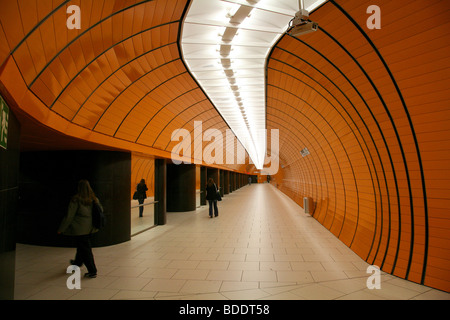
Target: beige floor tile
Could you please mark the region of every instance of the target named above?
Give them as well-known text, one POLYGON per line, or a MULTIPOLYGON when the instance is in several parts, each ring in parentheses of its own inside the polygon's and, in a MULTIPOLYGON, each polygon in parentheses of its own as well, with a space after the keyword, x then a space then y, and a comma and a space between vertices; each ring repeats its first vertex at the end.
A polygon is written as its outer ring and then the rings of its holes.
POLYGON ((209 271, 210 270, 200 269, 178 269, 176 273, 173 275, 171 279, 177 279, 196 280, 205 280, 208 275, 209 271))
POLYGON ((120 290, 120 291, 115 294, 115 295, 111 297, 111 300, 151 300, 155 298, 156 292, 147 291, 129 290, 120 290))
POLYGON ((172 268, 149 268, 141 274, 140 273, 140 277, 145 278, 164 279, 168 279, 172 278, 175 273, 176 273, 178 269, 172 268))
POLYGON ((145 286, 140 290, 146 291, 165 292, 176 293, 180 291, 180 290, 186 282, 186 280, 164 279, 153 279, 145 286))
POLYGON ((166 265, 166 268, 175 269, 196 269, 200 262, 201 261, 196 261, 178 260, 174 260, 172 261, 166 265))
POLYGON ((325 271, 324 267, 323 266, 320 262, 314 262, 298 261, 297 261, 290 262, 293 271, 325 271))
POLYGON ((347 275, 342 271, 311 271, 311 274, 315 282, 319 282, 337 280, 344 279, 348 279, 347 275))
POLYGON ((217 261, 245 261, 246 255, 247 254, 219 254, 219 256, 217 259, 217 261))
MULTIPOLYGON (((407 288, 399 286, 386 282, 381 282, 381 289, 376 289, 370 290, 371 293, 380 297, 384 299, 393 300, 405 300, 412 299, 416 297, 421 294, 416 290, 411 290, 407 288)), ((368 288, 364 290, 369 290, 368 288)))
POLYGON ((261 299, 269 296, 271 295, 262 290, 258 289, 252 289, 248 290, 241 290, 237 291, 221 292, 222 295, 231 300, 252 300, 261 299))
POLYGON ((245 290, 254 289, 258 289, 259 287, 259 282, 254 281, 254 282, 231 281, 223 281, 220 290, 221 292, 234 291, 245 290))
POLYGON ((219 292, 220 286, 221 288, 222 281, 213 281, 205 280, 207 281, 192 280, 188 280, 183 286, 180 290, 180 293, 206 293, 219 292))
POLYGON ((240 281, 242 278, 242 272, 244 271, 238 270, 211 270, 208 275, 207 278, 209 280, 213 280, 232 281, 240 281))
POLYGON ((65 300, 69 299, 79 291, 80 290, 70 290, 66 287, 54 286, 49 286, 44 289, 28 297, 27 300, 65 300))
POLYGON ((306 271, 277 271, 277 275, 278 281, 283 282, 307 283, 315 282, 310 272, 306 271))
POLYGON ((127 277, 139 277, 142 273, 148 269, 149 268, 143 267, 117 267, 112 271, 108 273, 108 276, 127 277))
POLYGON ((260 262, 256 261, 230 261, 229 264, 228 270, 260 270, 260 262))
POLYGON ((245 261, 260 261, 258 262, 265 261, 274 261, 274 255, 272 254, 247 254, 246 257, 245 261))
POLYGON ((74 295, 69 298, 69 300, 109 300, 119 292, 120 291, 116 289, 100 288, 86 288, 80 290, 74 295))
POLYGON ((290 292, 301 297, 301 298, 309 300, 330 300, 337 299, 345 295, 344 293, 335 290, 319 284, 310 284, 312 285, 305 286, 298 289, 291 290, 290 292))
POLYGON ((188 260, 209 261, 216 261, 219 255, 218 253, 193 253, 189 258, 188 260))
POLYGON ((274 271, 250 271, 246 270, 244 271, 243 272, 242 281, 259 281, 276 282, 277 280, 277 273, 274 271))
POLYGON ((412 300, 450 300, 450 294, 442 291, 429 289, 429 291, 422 293, 412 298, 412 300))
POLYGON ((108 289, 129 290, 141 290, 150 280, 151 279, 139 278, 134 278, 127 277, 123 278, 119 278, 114 281, 105 287, 108 289))
POLYGON ((325 286, 338 291, 348 294, 350 294, 367 288, 367 278, 357 278, 353 279, 348 279, 331 281, 323 282, 319 283, 323 286, 325 286))
POLYGON ((260 264, 260 270, 263 271, 271 270, 272 271, 288 271, 292 270, 292 268, 290 262, 286 261, 281 261, 283 262, 277 261, 261 261, 260 264))

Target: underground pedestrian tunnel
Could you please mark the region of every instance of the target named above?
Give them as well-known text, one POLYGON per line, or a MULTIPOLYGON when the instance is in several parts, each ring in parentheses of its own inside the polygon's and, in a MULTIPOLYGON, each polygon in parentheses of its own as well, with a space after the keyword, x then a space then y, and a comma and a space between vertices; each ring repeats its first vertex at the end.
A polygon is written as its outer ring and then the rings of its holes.
MULTIPOLYGON (((263 82, 253 85, 264 89, 260 98, 264 129, 279 131, 278 150, 272 150, 271 135, 267 134, 266 154, 279 159, 279 169, 269 177, 271 184, 302 206, 305 196, 313 201, 312 216, 366 262, 398 277, 444 291, 450 292, 450 147, 449 110, 450 64, 450 4, 444 0, 416 1, 375 1, 381 11, 381 29, 368 29, 368 8, 374 2, 363 0, 320 1, 308 17, 319 24, 318 31, 296 37, 282 32, 267 52, 262 73, 263 82)), ((110 244, 129 240, 129 203, 135 185, 142 178, 155 182, 151 191, 157 197, 166 196, 166 173, 179 140, 172 140, 173 133, 183 129, 191 135, 193 141, 181 159, 194 164, 180 166, 179 183, 199 189, 210 171, 228 193, 246 184, 248 175, 267 181, 260 168, 250 162, 253 152, 237 134, 222 143, 223 157, 235 158, 234 149, 245 148, 245 163, 215 163, 202 153, 214 139, 205 135, 195 146, 195 123, 202 123, 202 132, 237 132, 189 67, 183 45, 190 9, 201 7, 202 0, 143 0, 49 1, 0 0, 0 94, 8 109, 7 144, 0 149, 1 169, 1 246, 3 287, 8 297, 11 288, 10 275, 14 273, 14 254, 17 237, 26 237, 41 218, 31 211, 46 215, 43 221, 56 220, 58 208, 64 207, 74 182, 84 173, 92 180, 110 213, 110 226, 99 243, 110 244), (68 5, 80 6, 81 29, 68 29, 68 5), (20 216, 20 230, 14 231, 15 219, 20 216), (50 202, 29 207, 44 197, 50 202), (53 191, 58 196, 49 200, 53 191)), ((298 1, 279 0, 277 5, 262 1, 230 1, 237 7, 234 15, 246 8, 252 11, 245 20, 256 19, 255 43, 261 36, 257 32, 271 32, 276 22, 262 19, 266 14, 294 15, 298 8, 298 1)), ((204 34, 213 24, 205 6, 190 23, 204 22, 204 34)), ((245 99, 239 100, 243 127, 250 126, 251 115, 245 117, 245 99)), ((223 62, 218 67, 230 70, 224 62, 226 42, 215 48, 223 62)), ((51 241, 50 236, 33 234, 29 242, 40 242, 39 236, 51 241)), ((160 223, 164 223, 164 208, 160 208, 160 223)), ((239 33, 254 27, 248 23, 239 33)), ((254 63, 249 55, 247 69, 254 63)), ((236 26, 228 20, 228 29, 236 26)))

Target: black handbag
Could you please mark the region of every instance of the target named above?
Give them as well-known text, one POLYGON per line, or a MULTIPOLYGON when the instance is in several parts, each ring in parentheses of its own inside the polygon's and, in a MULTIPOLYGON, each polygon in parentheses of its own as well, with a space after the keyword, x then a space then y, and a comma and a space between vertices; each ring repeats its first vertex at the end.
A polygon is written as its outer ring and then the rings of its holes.
POLYGON ((218 201, 222 201, 222 199, 219 189, 218 190, 217 186, 215 186, 216 190, 216 200, 218 201))

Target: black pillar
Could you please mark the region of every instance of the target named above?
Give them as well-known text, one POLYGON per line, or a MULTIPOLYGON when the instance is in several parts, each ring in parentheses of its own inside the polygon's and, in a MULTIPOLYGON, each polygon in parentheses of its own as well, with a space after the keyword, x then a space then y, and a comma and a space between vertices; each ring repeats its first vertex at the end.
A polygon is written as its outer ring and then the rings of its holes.
POLYGON ((166 225, 166 170, 167 172, 166 165, 166 159, 155 159, 155 168, 154 197, 154 201, 156 201, 154 208, 154 225, 166 225))
POLYGON ((212 178, 214 181, 217 187, 219 187, 219 169, 213 168, 207 168, 207 180, 209 180, 209 178, 212 178))
POLYGON ((225 171, 224 174, 224 193, 225 195, 230 193, 231 192, 230 183, 230 173, 229 171, 225 171))
POLYGON ((178 165, 174 164, 167 164, 167 200, 166 207, 168 212, 177 212, 196 211, 196 165, 192 164, 182 164, 178 165))
POLYGON ((55 246, 73 246, 72 238, 62 236, 57 236, 56 232, 61 221, 67 212, 67 208, 72 196, 76 194, 78 181, 82 179, 88 180, 92 188, 102 204, 107 220, 106 226, 93 236, 92 243, 94 247, 106 246, 120 243, 130 240, 131 236, 130 206, 131 160, 131 154, 126 152, 94 151, 41 151, 37 152, 25 152, 21 153, 20 165, 19 202, 17 237, 17 242, 36 245, 55 246))
POLYGON ((205 167, 201 167, 200 170, 200 192, 201 190, 200 197, 200 204, 203 205, 201 206, 206 205, 206 193, 207 175, 207 168, 205 167))
POLYGON ((9 114, 7 144, 7 149, 0 148, 0 300, 14 300, 15 270, 16 240, 16 220, 18 207, 19 163, 20 153, 19 149, 20 129, 20 124, 10 109, 9 114))
POLYGON ((220 193, 223 198, 224 195, 224 187, 225 183, 224 172, 223 170, 219 170, 220 174, 220 193))

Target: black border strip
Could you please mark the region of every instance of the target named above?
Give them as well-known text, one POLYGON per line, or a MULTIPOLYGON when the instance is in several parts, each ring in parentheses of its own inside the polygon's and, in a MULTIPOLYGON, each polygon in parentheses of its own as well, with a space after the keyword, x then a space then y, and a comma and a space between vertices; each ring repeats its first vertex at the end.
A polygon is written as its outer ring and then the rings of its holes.
MULTIPOLYGON (((344 14, 347 18, 363 36, 372 48, 384 66, 391 79, 392 82, 403 105, 404 111, 407 117, 415 145, 421 175, 424 204, 425 226, 425 233, 424 258, 421 281, 421 284, 424 284, 426 272, 428 254, 429 234, 428 209, 426 187, 423 165, 417 137, 415 132, 413 123, 401 91, 395 79, 386 62, 378 49, 367 34, 364 31, 348 13, 334 0, 329 0, 334 6, 344 14)), ((405 155, 402 147, 402 155, 404 159, 410 194, 411 218, 411 238, 410 257, 405 278, 408 278, 413 257, 414 237, 414 206, 411 188, 411 183, 405 155)), ((396 134, 401 146, 401 140, 399 139, 397 130, 395 129, 396 134)), ((391 114, 388 113, 389 116, 393 124, 394 124, 391 114)), ((386 105, 385 104, 386 111, 389 112, 386 105)), ((370 81, 372 85, 374 85, 371 79, 370 81)))

